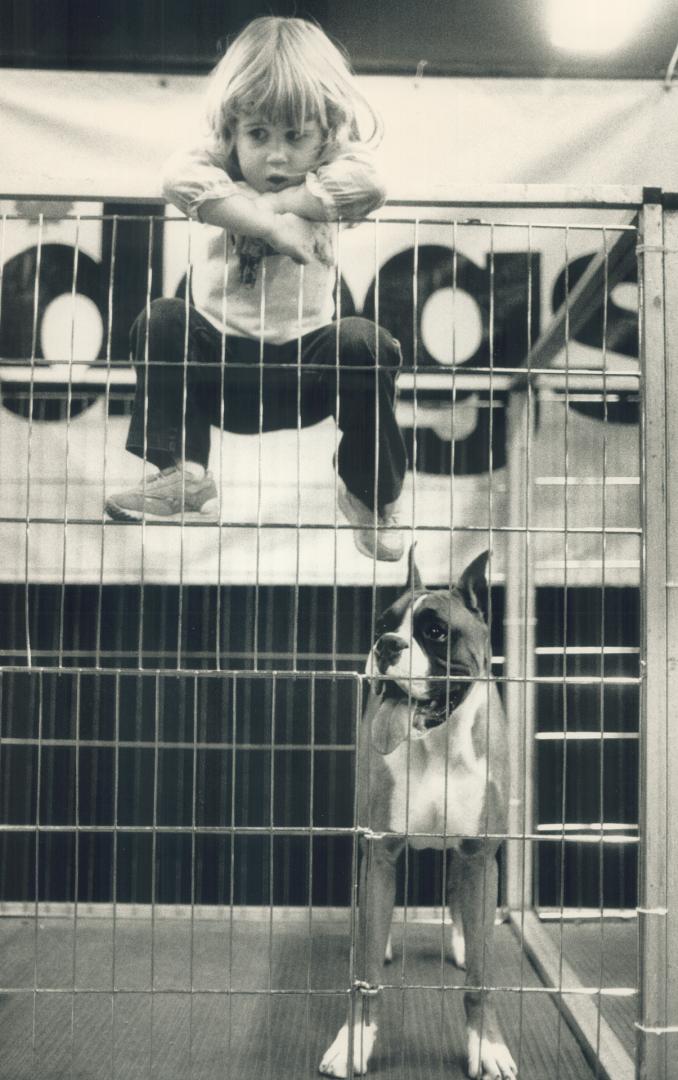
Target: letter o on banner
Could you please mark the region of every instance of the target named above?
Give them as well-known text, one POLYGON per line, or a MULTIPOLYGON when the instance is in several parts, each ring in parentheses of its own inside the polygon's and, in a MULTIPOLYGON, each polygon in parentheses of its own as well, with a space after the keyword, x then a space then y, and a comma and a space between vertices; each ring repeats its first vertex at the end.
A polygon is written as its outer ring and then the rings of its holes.
MULTIPOLYGON (((30 410, 30 361, 35 360, 33 420, 54 420, 66 418, 68 365, 71 358, 80 362, 71 368, 71 385, 77 387, 82 361, 94 363, 103 357, 105 345, 105 320, 102 314, 102 273, 100 263, 82 251, 78 251, 76 272, 74 247, 65 244, 47 243, 40 248, 39 277, 36 297, 36 276, 38 272, 38 247, 29 248, 8 259, 3 271, 2 315, 0 322, 0 357, 27 375, 23 378, 0 384, 0 399, 5 407, 16 414, 28 418, 30 410), (57 364, 64 369, 64 381, 49 382, 50 396, 40 394, 40 369, 57 364)), ((99 394, 89 391, 85 394, 77 391, 70 402, 70 417, 77 416, 93 404, 99 394)))
POLYGON ((456 273, 454 267, 454 250, 441 245, 420 245, 417 252, 416 269, 416 314, 414 308, 415 251, 412 247, 398 253, 386 261, 379 273, 377 310, 376 282, 372 283, 366 297, 364 313, 368 319, 376 319, 401 342, 405 367, 417 366, 438 369, 455 364, 487 365, 486 302, 487 272, 458 251, 456 273), (445 325, 437 327, 434 335, 426 333, 426 314, 433 314, 432 308, 445 325), (443 341, 446 330, 451 338, 448 342, 443 341), (452 341, 453 321, 455 337, 452 341))

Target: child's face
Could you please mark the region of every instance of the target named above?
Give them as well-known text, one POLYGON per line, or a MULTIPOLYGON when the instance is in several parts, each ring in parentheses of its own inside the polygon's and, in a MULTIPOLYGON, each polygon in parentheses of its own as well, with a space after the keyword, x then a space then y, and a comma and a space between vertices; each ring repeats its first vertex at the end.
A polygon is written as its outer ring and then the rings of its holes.
POLYGON ((239 117, 236 125, 235 148, 243 179, 258 192, 276 191, 302 182, 306 173, 316 165, 320 156, 323 140, 321 128, 316 120, 307 120, 300 132, 284 123, 273 123, 259 116, 239 117))

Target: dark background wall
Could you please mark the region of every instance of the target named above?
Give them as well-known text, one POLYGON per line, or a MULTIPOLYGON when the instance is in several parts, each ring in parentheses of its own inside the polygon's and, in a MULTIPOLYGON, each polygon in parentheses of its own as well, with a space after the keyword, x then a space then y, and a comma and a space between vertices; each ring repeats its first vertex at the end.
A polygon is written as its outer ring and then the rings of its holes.
POLYGON ((678 34, 678 5, 676 0, 657 0, 649 18, 627 44, 607 55, 567 55, 550 46, 544 22, 545 0, 304 0, 271 0, 266 4, 249 0, 31 0, 2 0, 0 7, 0 65, 176 73, 208 71, 219 55, 219 45, 257 14, 297 15, 312 18, 347 48, 358 71, 414 74, 419 61, 426 60, 426 75, 491 75, 660 78, 665 74, 678 34))

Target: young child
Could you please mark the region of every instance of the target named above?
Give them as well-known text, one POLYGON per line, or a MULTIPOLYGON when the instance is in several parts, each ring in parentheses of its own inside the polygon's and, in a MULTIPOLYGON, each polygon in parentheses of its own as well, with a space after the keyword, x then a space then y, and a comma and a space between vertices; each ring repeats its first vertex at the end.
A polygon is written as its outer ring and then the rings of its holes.
POLYGON ((137 318, 130 335, 138 382, 126 448, 160 470, 134 488, 110 496, 105 509, 115 519, 212 517, 218 504, 215 480, 207 470, 211 424, 244 434, 308 425, 333 415, 341 433, 336 460, 339 478, 338 505, 353 528, 356 547, 367 556, 393 561, 401 557, 404 543, 395 517, 406 466, 406 451, 394 414, 395 377, 401 362, 399 343, 386 331, 364 318, 335 318, 335 221, 357 221, 384 202, 385 194, 368 148, 359 138, 358 111, 368 112, 376 135, 380 127, 341 54, 317 26, 298 18, 264 17, 253 20, 234 40, 213 73, 207 103, 208 136, 196 146, 173 156, 165 167, 165 197, 190 217, 212 227, 206 262, 193 268, 191 307, 182 299, 157 299, 137 318))

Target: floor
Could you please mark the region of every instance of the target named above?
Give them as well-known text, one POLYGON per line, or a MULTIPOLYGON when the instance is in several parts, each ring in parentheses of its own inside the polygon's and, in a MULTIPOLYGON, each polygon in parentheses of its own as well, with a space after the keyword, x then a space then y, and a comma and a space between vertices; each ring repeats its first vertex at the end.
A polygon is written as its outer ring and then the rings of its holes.
MULTIPOLYGON (((305 920, 234 920, 120 917, 115 920, 79 916, 77 920, 61 917, 0 919, 0 951, 3 990, 0 994, 0 1080, 248 1080, 287 1077, 298 1079, 317 1076, 318 1061, 344 1019, 349 977, 348 918, 305 920)), ((444 959, 439 924, 411 922, 394 930, 394 962, 386 968, 379 1042, 370 1066, 370 1076, 401 1080, 458 1080, 465 1075, 460 972, 444 959)), ((523 1080, 585 1080, 595 1077, 579 1046, 519 948, 513 930, 503 924, 496 933, 496 999, 501 1022, 523 1080)))
MULTIPOLYGON (((635 920, 618 920, 566 922, 562 924, 555 922, 543 924, 552 938, 562 949, 563 956, 574 970, 584 986, 626 990, 638 986, 637 956, 637 925, 635 920)), ((600 996, 600 1012, 631 1057, 635 1055, 638 995, 616 994, 600 996)))

